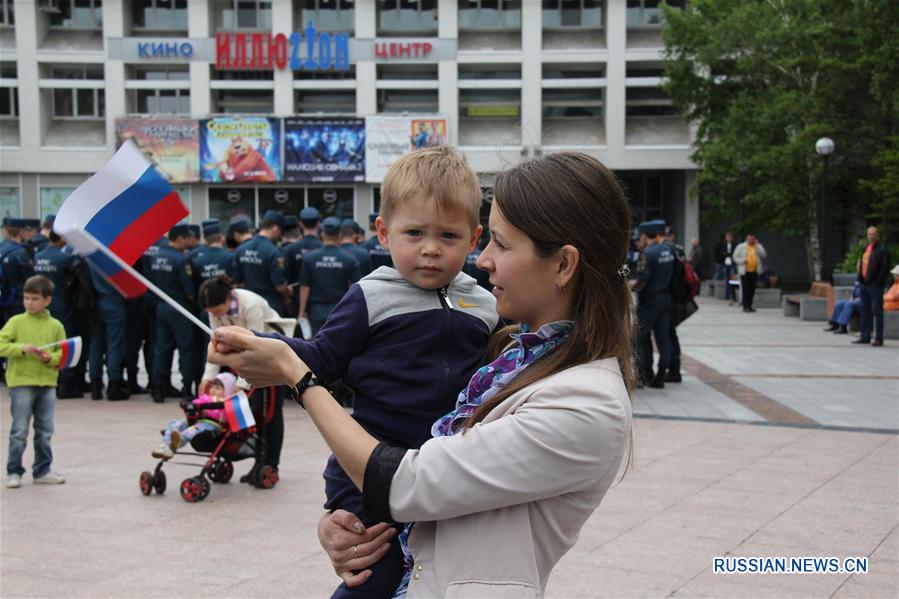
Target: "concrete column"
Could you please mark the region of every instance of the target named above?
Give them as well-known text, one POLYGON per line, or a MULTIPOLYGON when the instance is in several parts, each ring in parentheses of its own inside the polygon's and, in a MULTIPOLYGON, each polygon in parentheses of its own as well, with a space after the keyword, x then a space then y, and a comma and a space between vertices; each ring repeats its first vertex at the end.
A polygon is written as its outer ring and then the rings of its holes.
POLYGON ((522 53, 521 76, 522 85, 521 94, 521 113, 522 145, 537 148, 542 144, 542 4, 538 2, 522 2, 522 53))
MULTIPOLYGON (((203 117, 211 113, 210 71, 211 67, 210 63, 199 61, 190 61, 190 67, 191 93, 190 98, 191 114, 196 117, 203 117)), ((209 12, 210 4, 207 0, 191 0, 188 4, 188 37, 204 39, 211 37, 210 24, 211 16, 209 12)))
POLYGON ((607 36, 608 62, 606 66, 605 119, 606 143, 609 153, 617 153, 624 150, 625 142, 625 117, 626 95, 625 91, 626 67, 626 0, 608 0, 606 32, 607 36))
MULTIPOLYGON (((116 146, 115 119, 127 114, 125 82, 125 65, 123 60, 112 60, 107 58, 105 64, 105 88, 106 134, 106 145, 110 152, 114 151, 116 146)), ((108 38, 120 38, 125 36, 125 20, 122 2, 105 2, 102 7, 103 11, 103 25, 104 47, 108 38)))
MULTIPOLYGON (((377 114, 376 67, 375 61, 362 61, 356 63, 356 113, 361 116, 377 114)), ((362 1, 355 4, 355 30, 354 37, 358 39, 374 39, 376 35, 377 11, 376 1, 362 1)))
POLYGON ((685 171, 684 210, 683 218, 684 226, 684 234, 682 239, 682 243, 685 248, 689 248, 690 240, 693 238, 699 239, 700 224, 699 219, 699 202, 698 193, 691 188, 696 178, 696 171, 692 170, 685 171))
MULTIPOLYGON (((15 9, 16 49, 18 55, 17 66, 19 118, 19 145, 23 154, 37 158, 41 144, 43 129, 37 125, 44 123, 41 113, 41 97, 38 85, 39 76, 37 58, 38 32, 36 2, 17 2, 15 9)), ((22 190, 23 209, 29 201, 22 190)))
POLYGON ((458 66, 455 61, 439 61, 438 66, 438 109, 441 114, 446 115, 447 123, 448 142, 453 145, 458 145, 459 113, 458 66))
MULTIPOLYGON (((274 81, 274 113, 279 116, 288 116, 296 112, 294 108, 294 94, 293 85, 294 75, 292 70, 286 69, 274 69, 273 75, 274 81)), ((292 2, 272 2, 272 34, 283 33, 289 37, 294 28, 292 2)))
MULTIPOLYGON (((458 39, 458 2, 455 0, 438 0, 438 38, 458 39)), ((522 4, 529 4, 525 2, 522 4)))

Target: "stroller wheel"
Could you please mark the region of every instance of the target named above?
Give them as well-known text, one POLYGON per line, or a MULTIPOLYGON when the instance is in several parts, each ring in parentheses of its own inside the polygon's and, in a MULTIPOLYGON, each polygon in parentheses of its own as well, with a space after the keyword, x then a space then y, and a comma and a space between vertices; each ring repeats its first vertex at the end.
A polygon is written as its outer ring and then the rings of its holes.
POLYGON ((153 474, 148 471, 143 471, 140 476, 140 489, 142 493, 146 496, 148 496, 152 493, 154 484, 153 478, 153 474))
POLYGON ((155 474, 153 478, 153 486, 158 494, 164 494, 166 487, 166 475, 162 470, 158 470, 155 474))
POLYGON ((182 481, 180 488, 180 494, 184 500, 190 503, 196 502, 201 499, 201 491, 200 484, 195 476, 182 481))
POLYGON ((200 487, 200 500, 205 499, 208 495, 211 489, 210 483, 203 475, 196 477, 199 483, 200 487))
POLYGON ((275 486, 279 479, 277 470, 271 466, 265 465, 259 472, 258 476, 259 482, 258 486, 263 489, 269 489, 275 486))
POLYGON ((214 477, 210 477, 214 481, 222 484, 227 483, 231 480, 234 470, 233 464, 229 461, 219 461, 212 470, 214 477))

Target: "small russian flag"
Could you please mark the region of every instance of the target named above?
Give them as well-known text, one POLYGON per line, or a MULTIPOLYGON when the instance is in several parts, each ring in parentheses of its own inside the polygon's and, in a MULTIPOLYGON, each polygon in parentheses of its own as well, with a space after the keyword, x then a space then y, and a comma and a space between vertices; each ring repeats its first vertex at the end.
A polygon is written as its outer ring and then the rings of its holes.
POLYGON ((231 431, 236 431, 248 429, 254 427, 256 424, 252 411, 250 407, 248 397, 243 393, 239 393, 226 400, 224 403, 225 414, 231 431))
POLYGON ((80 336, 66 339, 60 342, 61 355, 60 360, 57 369, 61 370, 75 366, 78 362, 80 358, 83 344, 80 336))
POLYGON ((147 248, 168 232, 170 228, 189 214, 179 196, 129 138, 103 167, 69 195, 59 210, 54 223, 55 232, 66 239, 79 254, 87 257, 98 270, 126 298, 140 297, 146 290, 146 286, 99 249, 83 232, 84 230, 128 264, 133 265, 147 248))

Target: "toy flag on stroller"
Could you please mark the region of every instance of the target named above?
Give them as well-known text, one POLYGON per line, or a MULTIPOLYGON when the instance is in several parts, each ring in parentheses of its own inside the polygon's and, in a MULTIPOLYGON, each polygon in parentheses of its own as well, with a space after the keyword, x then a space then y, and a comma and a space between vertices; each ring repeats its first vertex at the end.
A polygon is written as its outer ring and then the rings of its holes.
POLYGON ((224 405, 225 414, 230 428, 233 431, 245 430, 255 427, 256 423, 252 411, 250 407, 248 397, 242 393, 225 400, 224 405))

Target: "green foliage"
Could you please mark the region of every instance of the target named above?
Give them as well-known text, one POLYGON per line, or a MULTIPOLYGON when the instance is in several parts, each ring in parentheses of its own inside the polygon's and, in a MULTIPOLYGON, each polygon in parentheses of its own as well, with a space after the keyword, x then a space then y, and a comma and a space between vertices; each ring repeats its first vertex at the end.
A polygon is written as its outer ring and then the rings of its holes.
MULTIPOLYGON (((853 273, 857 272, 857 266, 868 244, 867 240, 863 239, 854 244, 849 250, 842 261, 834 268, 835 272, 849 273, 853 273)), ((891 261, 891 266, 899 262, 899 244, 887 245, 891 261)))
POLYGON ((814 150, 816 140, 824 135, 834 139, 836 147, 827 169, 828 221, 848 228, 853 221, 865 218, 880 225, 884 215, 899 214, 899 59, 899 11, 895 2, 875 0, 692 0, 683 11, 667 9, 664 30, 667 88, 675 104, 699 127, 693 158, 700 168, 696 182, 702 197, 705 218, 712 220, 740 220, 736 227, 745 230, 763 228, 789 235, 808 237, 818 216, 823 161, 814 150))

